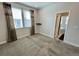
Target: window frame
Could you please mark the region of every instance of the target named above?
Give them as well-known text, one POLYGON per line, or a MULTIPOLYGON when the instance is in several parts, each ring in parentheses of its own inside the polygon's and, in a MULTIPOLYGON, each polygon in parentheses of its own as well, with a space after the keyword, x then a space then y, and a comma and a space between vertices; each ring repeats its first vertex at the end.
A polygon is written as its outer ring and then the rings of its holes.
MULTIPOLYGON (((29 11, 31 11, 26 9, 15 7, 12 6, 12 8, 19 9, 21 10, 21 14, 22 20, 22 27, 18 28, 14 27, 16 28, 14 29, 20 29, 27 28, 31 28, 29 27, 25 27, 24 20, 24 12, 23 14, 24 10, 29 11)), ((14 19, 13 17, 13 21, 16 21, 14 19)), ((15 26, 15 22, 14 25, 15 26)), ((13 14, 12 13, 12 15, 13 15, 13 14)), ((30 15, 30 17, 31 17, 31 16, 30 15)))
MULTIPOLYGON (((22 27, 17 28, 15 23, 15 19, 13 18, 15 29, 18 29, 23 28, 23 19, 21 19, 22 23, 22 27)), ((22 9, 21 8, 13 7, 11 8, 20 9, 21 11, 21 18, 22 16, 22 9)), ((13 12, 12 11, 12 13, 13 13, 13 12)), ((12 15, 13 17, 13 14, 12 15)))
MULTIPOLYGON (((31 18, 31 11, 30 10, 22 9, 22 12, 23 16, 22 14, 23 18, 23 27, 26 28, 30 28, 31 26, 29 27, 25 27, 24 18, 24 11, 29 11, 30 12, 30 16, 31 18)), ((32 24, 32 22, 30 18, 31 23, 32 26, 32 24)))

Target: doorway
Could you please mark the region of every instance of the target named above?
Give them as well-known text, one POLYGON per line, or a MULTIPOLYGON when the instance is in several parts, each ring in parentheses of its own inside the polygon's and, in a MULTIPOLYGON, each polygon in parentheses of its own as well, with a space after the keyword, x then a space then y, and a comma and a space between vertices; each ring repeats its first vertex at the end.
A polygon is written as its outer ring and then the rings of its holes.
POLYGON ((63 13, 58 13, 57 12, 56 17, 55 30, 54 34, 54 38, 56 38, 63 41, 64 40, 65 32, 65 31, 67 28, 69 17, 69 12, 61 12, 63 13))

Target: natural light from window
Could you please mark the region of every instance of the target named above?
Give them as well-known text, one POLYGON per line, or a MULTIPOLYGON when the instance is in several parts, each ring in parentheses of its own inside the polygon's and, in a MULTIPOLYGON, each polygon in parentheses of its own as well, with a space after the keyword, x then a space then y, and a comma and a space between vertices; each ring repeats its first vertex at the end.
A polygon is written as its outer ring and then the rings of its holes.
POLYGON ((27 27, 31 27, 31 15, 30 11, 25 10, 17 8, 12 8, 12 12, 14 21, 15 28, 20 28, 27 27))
POLYGON ((14 20, 15 28, 22 28, 23 27, 22 22, 22 15, 21 11, 22 13, 21 9, 13 8, 12 9, 13 18, 14 20))
POLYGON ((23 10, 25 11, 23 11, 24 13, 24 26, 27 27, 31 27, 31 15, 30 11, 23 10))

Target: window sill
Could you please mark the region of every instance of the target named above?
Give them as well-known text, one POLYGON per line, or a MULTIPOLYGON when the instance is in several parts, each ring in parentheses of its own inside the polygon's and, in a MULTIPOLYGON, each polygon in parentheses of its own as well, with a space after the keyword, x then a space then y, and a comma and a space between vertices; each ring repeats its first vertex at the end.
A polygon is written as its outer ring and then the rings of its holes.
POLYGON ((26 27, 22 28, 15 28, 15 30, 23 29, 32 28, 30 27, 26 27))

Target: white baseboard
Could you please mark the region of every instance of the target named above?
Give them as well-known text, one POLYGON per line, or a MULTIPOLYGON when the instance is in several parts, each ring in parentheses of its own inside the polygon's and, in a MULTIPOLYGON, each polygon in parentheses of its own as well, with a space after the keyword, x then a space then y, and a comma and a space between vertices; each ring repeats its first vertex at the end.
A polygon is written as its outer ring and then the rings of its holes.
POLYGON ((62 41, 73 46, 78 47, 79 47, 79 45, 73 43, 68 41, 62 41))
POLYGON ((0 41, 0 45, 8 42, 6 41, 2 41, 1 43, 0 41))
POLYGON ((39 33, 46 36, 47 36, 51 38, 53 38, 53 35, 51 36, 47 34, 43 33, 39 33))
MULTIPOLYGON (((77 47, 79 47, 79 45, 73 43, 65 40, 64 42, 63 40, 63 42, 71 45, 77 47)), ((46 36, 47 36, 51 38, 53 38, 53 35, 52 37, 44 33, 39 33, 46 36)))
POLYGON ((23 35, 16 38, 20 39, 24 37, 31 35, 29 33, 28 35, 23 35))

